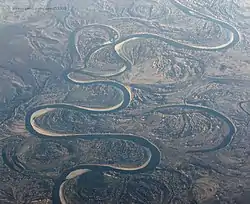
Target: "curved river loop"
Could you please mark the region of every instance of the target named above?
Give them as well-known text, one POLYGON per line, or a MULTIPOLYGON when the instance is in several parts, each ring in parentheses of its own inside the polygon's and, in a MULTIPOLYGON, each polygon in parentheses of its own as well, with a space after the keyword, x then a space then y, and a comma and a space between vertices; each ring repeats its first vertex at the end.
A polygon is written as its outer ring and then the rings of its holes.
MULTIPOLYGON (((180 2, 176 0, 170 0, 174 5, 186 14, 218 24, 223 28, 230 32, 230 38, 226 43, 213 47, 191 44, 183 43, 173 39, 163 37, 157 34, 145 33, 132 34, 126 38, 121 38, 119 31, 112 27, 107 25, 94 24, 88 25, 73 32, 74 37, 70 37, 69 41, 76 41, 77 33, 86 27, 95 27, 104 29, 108 31, 110 39, 101 45, 91 50, 85 59, 85 66, 90 56, 98 50, 106 46, 112 46, 115 51, 125 66, 115 73, 99 75, 90 71, 86 71, 83 69, 73 70, 67 70, 65 73, 65 80, 70 83, 83 86, 87 85, 102 84, 111 86, 120 91, 123 95, 123 99, 121 103, 109 108, 92 108, 76 105, 64 103, 52 104, 44 105, 36 107, 28 111, 25 120, 27 130, 36 137, 48 137, 63 138, 68 137, 81 138, 86 140, 103 139, 117 139, 131 141, 148 149, 150 153, 149 153, 147 161, 141 166, 132 168, 118 167, 114 165, 106 164, 84 164, 73 167, 62 173, 55 183, 53 191, 53 203, 56 204, 61 203, 65 204, 66 202, 63 193, 63 188, 64 182, 75 177, 83 174, 90 170, 95 171, 113 171, 126 174, 134 174, 146 172, 154 170, 161 160, 161 153, 157 146, 147 139, 133 134, 110 134, 106 133, 84 134, 61 134, 49 131, 40 127, 35 123, 36 119, 59 108, 68 109, 81 112, 85 114, 96 113, 110 113, 119 111, 129 106, 131 101, 131 88, 115 80, 96 80, 88 81, 78 80, 72 77, 72 74, 80 73, 91 76, 108 78, 116 75, 120 75, 132 67, 132 63, 123 52, 122 49, 125 44, 136 39, 147 39, 149 38, 156 39, 173 46, 177 48, 183 48, 192 50, 209 51, 217 51, 234 46, 240 39, 240 35, 236 28, 226 22, 204 14, 194 10, 184 5, 180 2)), ((225 121, 228 125, 230 130, 224 141, 216 147, 211 149, 202 149, 188 152, 206 152, 220 149, 226 146, 231 142, 236 129, 231 120, 222 114, 206 107, 184 104, 186 105, 171 105, 173 106, 183 108, 200 110, 208 112, 216 116, 225 121)), ((78 48, 74 45, 75 51, 80 56, 78 48)))

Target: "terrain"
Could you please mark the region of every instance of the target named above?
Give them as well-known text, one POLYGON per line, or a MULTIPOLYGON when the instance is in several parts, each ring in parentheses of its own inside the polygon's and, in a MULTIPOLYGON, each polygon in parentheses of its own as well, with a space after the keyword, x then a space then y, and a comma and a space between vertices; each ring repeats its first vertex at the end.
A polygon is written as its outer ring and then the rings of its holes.
POLYGON ((96 203, 177 204, 247 204, 249 200, 250 183, 249 154, 250 85, 249 46, 250 3, 246 0, 129 0, 125 1, 99 0, 74 1, 38 0, 9 1, 1 1, 0 27, 1 31, 0 73, 0 146, 1 150, 0 167, 0 203, 41 204, 49 203, 58 204, 96 203))

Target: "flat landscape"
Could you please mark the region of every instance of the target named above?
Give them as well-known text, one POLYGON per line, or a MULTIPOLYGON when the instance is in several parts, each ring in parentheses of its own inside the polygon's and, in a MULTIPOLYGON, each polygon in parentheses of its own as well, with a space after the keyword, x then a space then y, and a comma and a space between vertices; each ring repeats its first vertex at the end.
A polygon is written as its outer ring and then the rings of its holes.
POLYGON ((198 204, 250 204, 250 59, 250 0, 244 0, 59 0, 1 0, 0 5, 0 149, 0 204, 198 204))

